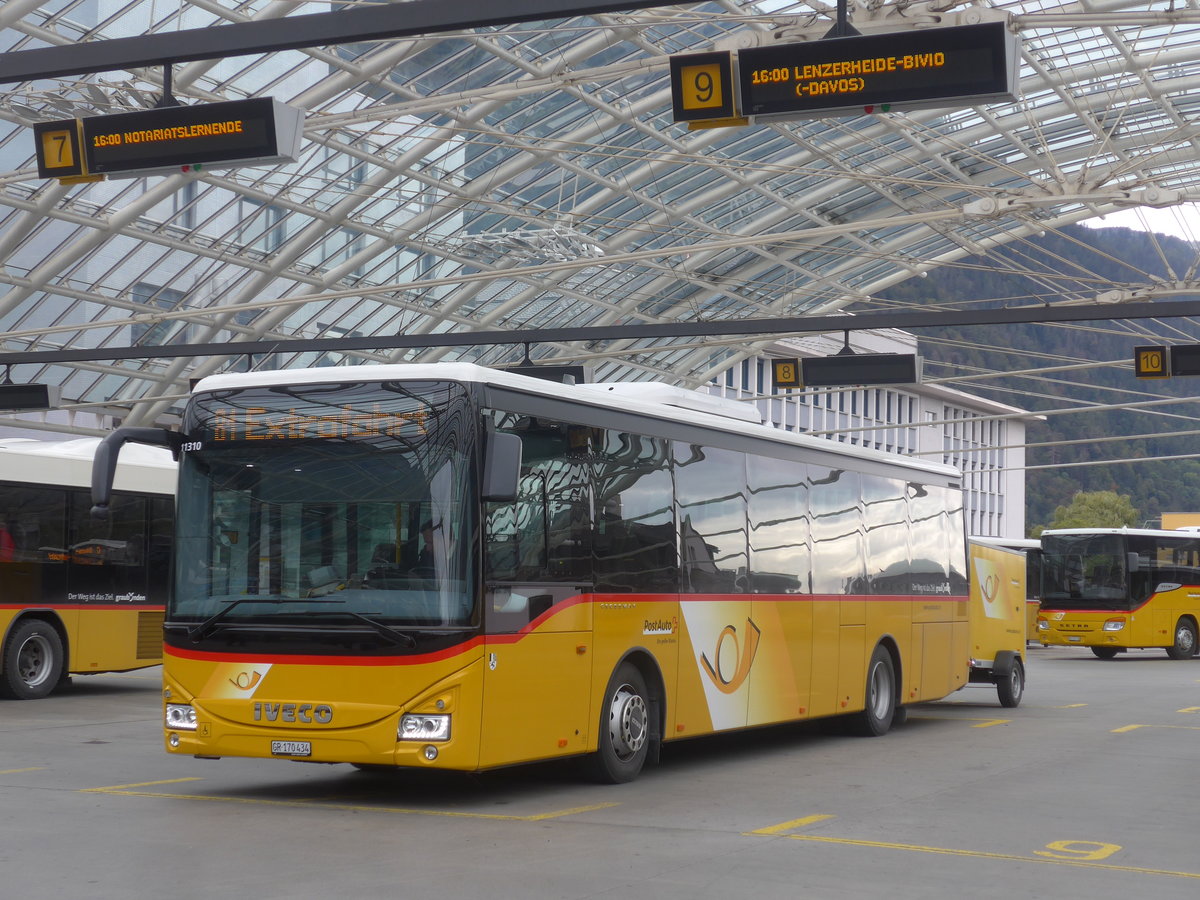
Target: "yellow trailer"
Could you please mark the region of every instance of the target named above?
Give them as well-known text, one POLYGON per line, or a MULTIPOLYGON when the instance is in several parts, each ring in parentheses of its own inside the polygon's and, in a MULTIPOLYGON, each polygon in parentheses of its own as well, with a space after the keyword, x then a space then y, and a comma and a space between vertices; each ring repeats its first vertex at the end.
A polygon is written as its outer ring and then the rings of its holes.
POLYGON ((971 572, 969 592, 969 633, 971 652, 969 682, 974 683, 995 684, 1002 707, 1017 707, 1023 694, 1025 682, 1024 654, 1026 646, 1026 559, 1023 553, 973 540, 968 541, 971 572))

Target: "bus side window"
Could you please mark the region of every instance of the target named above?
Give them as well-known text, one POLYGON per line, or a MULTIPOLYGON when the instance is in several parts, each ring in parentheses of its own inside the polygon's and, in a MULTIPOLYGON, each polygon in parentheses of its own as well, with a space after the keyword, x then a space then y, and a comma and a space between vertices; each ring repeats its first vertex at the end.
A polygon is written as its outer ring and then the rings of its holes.
POLYGON ((593 459, 597 507, 593 546, 594 571, 597 590, 611 592, 674 592, 678 590, 679 570, 669 444, 661 439, 622 432, 605 431, 593 459))
POLYGON ((47 487, 36 488, 11 487, 5 491, 5 522, 13 541, 12 568, 4 567, 3 595, 6 603, 27 604, 67 601, 66 563, 70 555, 66 547, 67 491, 61 488, 47 487), (22 573, 17 577, 10 577, 14 573, 22 573))
POLYGON ((578 452, 563 440, 556 441, 542 433, 525 449, 517 500, 488 504, 485 525, 485 573, 488 581, 567 581, 590 580, 590 494, 585 466, 571 457, 578 452))
POLYGON ((683 590, 694 593, 743 593, 748 591, 746 472, 745 456, 739 452, 678 442, 673 445, 675 482, 683 571, 683 590))
POLYGON ((543 572, 545 563, 545 532, 543 480, 538 474, 523 476, 520 480, 520 496, 515 502, 489 502, 485 520, 485 578, 490 581, 505 581, 526 580, 537 577, 543 572))

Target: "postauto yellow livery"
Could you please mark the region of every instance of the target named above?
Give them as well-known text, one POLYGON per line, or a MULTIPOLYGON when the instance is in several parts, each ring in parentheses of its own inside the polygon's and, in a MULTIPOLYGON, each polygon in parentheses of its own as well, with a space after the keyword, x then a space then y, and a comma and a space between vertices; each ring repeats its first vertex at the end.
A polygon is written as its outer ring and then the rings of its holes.
POLYGON ((130 440, 170 445, 181 457, 175 576, 164 632, 164 734, 169 752, 207 757, 241 756, 385 766, 474 770, 576 755, 603 781, 630 781, 667 741, 776 722, 840 715, 861 734, 884 734, 910 703, 943 697, 967 683, 969 666, 966 549, 959 475, 950 469, 764 428, 752 408, 657 385, 566 385, 458 363, 210 376, 194 389, 180 433, 118 430, 105 443, 106 456, 130 440))
POLYGON ((0 697, 27 700, 44 698, 75 675, 131 670, 160 665, 162 657, 162 626, 168 588, 176 467, 169 453, 141 446, 124 457, 120 470, 105 474, 114 484, 107 521, 93 520, 87 499, 97 438, 47 442, 18 438, 0 440, 0 697))
POLYGON ((1043 593, 1036 638, 1046 646, 1087 646, 1098 658, 1111 659, 1123 650, 1137 648, 1163 648, 1171 659, 1189 659, 1200 650, 1197 624, 1200 619, 1200 532, 1188 529, 1173 531, 1138 529, 1077 529, 1047 531, 1042 533, 1043 593))
POLYGON ((970 679, 972 683, 990 683, 996 685, 999 701, 1003 707, 1017 707, 1023 695, 1025 682, 1027 579, 1026 554, 1006 548, 986 539, 971 538, 968 543, 970 559, 970 636, 971 660, 970 679))

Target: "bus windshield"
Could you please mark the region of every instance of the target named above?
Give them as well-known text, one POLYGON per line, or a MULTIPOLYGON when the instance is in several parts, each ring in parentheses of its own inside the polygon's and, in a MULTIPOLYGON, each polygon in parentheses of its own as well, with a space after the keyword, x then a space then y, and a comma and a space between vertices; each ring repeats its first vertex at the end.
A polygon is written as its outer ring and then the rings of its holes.
POLYGON ((1200 535, 1183 532, 1174 533, 1146 531, 1123 534, 1081 533, 1043 534, 1043 608, 1130 610, 1143 604, 1153 595, 1200 583, 1200 535))
POLYGON ((1129 607, 1128 573, 1125 538, 1116 534, 1073 534, 1069 535, 1043 535, 1042 542, 1043 553, 1042 574, 1043 603, 1054 608, 1091 607, 1121 609, 1129 607))
POLYGON ((472 508, 474 436, 464 391, 455 385, 409 383, 402 387, 346 385, 248 389, 199 397, 189 409, 188 444, 181 463, 177 567, 167 623, 186 624, 195 641, 226 628, 268 627, 274 634, 333 629, 364 631, 387 643, 406 645, 406 628, 468 626, 475 620, 474 579, 469 543, 476 530, 472 508))

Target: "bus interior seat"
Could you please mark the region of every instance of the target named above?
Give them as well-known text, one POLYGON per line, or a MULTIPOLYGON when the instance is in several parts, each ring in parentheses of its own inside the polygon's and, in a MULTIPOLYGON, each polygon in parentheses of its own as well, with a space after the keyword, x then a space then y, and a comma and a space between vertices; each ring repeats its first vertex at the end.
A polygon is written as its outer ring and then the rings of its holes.
POLYGON ((493 610, 498 613, 509 614, 522 614, 526 612, 529 606, 529 598, 525 595, 510 590, 506 595, 497 590, 493 599, 493 610))
POLYGON ((529 598, 529 616, 531 622, 550 609, 553 604, 555 598, 550 594, 539 594, 529 598))
POLYGON ((308 576, 310 587, 317 588, 331 584, 339 580, 340 576, 334 566, 322 566, 309 571, 308 576))

